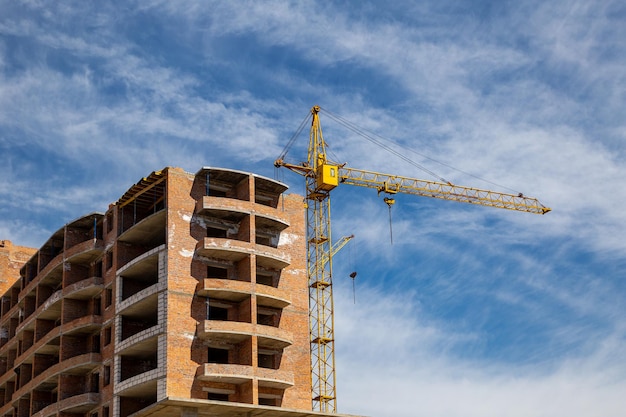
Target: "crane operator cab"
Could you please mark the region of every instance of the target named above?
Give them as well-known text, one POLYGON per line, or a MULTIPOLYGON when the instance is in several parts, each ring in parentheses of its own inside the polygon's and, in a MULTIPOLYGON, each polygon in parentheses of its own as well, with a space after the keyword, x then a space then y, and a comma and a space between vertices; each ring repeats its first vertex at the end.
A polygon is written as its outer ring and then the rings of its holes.
POLYGON ((317 168, 317 176, 316 174, 317 181, 316 186, 317 190, 331 191, 333 189, 338 186, 339 180, 338 182, 339 177, 338 173, 339 167, 336 165, 327 164, 319 164, 317 168))

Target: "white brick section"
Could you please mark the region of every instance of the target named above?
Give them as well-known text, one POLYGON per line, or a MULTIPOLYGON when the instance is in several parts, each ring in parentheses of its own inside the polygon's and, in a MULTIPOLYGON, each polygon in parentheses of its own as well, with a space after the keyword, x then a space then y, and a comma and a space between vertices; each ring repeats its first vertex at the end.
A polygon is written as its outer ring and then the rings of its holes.
MULTIPOLYGON (((165 334, 159 336, 158 341, 158 369, 160 369, 164 375, 166 374, 167 364, 167 338, 165 334)), ((167 398, 167 384, 165 378, 160 378, 157 382, 157 401, 159 401, 167 398)))
MULTIPOLYGON (((157 345, 157 368, 153 369, 132 377, 124 381, 116 383, 114 386, 114 393, 116 395, 133 386, 157 379, 157 399, 164 399, 166 396, 166 388, 165 383, 166 369, 164 361, 166 356, 165 336, 161 335, 157 345)), ((115 363, 116 381, 119 381, 120 372, 118 371, 119 367, 120 355, 115 355, 115 363)))
POLYGON ((159 247, 159 249, 164 248, 159 253, 159 258, 158 279, 159 283, 165 283, 167 286, 167 282, 168 274, 167 276, 168 266, 168 255, 165 244, 159 247))

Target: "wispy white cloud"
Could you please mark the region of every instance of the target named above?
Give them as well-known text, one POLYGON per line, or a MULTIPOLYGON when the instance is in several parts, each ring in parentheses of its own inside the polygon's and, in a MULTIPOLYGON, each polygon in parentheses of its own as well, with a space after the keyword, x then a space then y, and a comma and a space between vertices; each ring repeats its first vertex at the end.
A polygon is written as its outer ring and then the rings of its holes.
POLYGON ((451 353, 451 347, 477 340, 478 335, 460 333, 440 322, 429 322, 415 301, 414 294, 392 293, 386 290, 359 287, 357 304, 344 295, 339 300, 337 332, 339 357, 339 396, 343 395, 347 402, 339 403, 341 410, 348 410, 367 415, 388 416, 516 416, 539 415, 564 416, 570 415, 591 416, 596 415, 619 416, 623 409, 622 391, 625 387, 623 379, 624 365, 617 370, 612 363, 615 357, 625 358, 622 330, 596 341, 590 354, 583 357, 562 357, 549 367, 538 357, 536 363, 515 365, 464 359, 451 353))
MULTIPOLYGON (((272 163, 312 104, 319 104, 359 126, 404 145, 395 148, 452 182, 485 188, 504 186, 537 197, 555 210, 544 217, 400 197, 392 211, 393 245, 389 244, 388 209, 373 190, 338 190, 333 197, 334 237, 355 233, 354 254, 336 265, 338 277, 348 269, 358 269, 357 304, 352 304, 350 289, 338 284, 339 410, 370 415, 618 415, 625 380, 623 298, 624 213, 624 99, 624 8, 619 2, 534 2, 463 5, 456 2, 371 2, 348 8, 336 1, 317 8, 305 3, 153 1, 96 6, 86 3, 3 3, 4 17, 0 18, 0 161, 6 170, 0 185, 0 236, 37 247, 63 223, 90 211, 103 210, 141 176, 170 164, 192 171, 203 165, 228 166, 272 176, 272 163), (467 172, 492 181, 484 184, 467 172), (446 163, 439 166, 422 154, 446 163)), ((334 157, 354 167, 424 177, 415 167, 381 153, 379 148, 325 119, 321 120, 334 157)), ((282 174, 295 191, 302 192, 302 178, 282 174)), ((288 157, 304 158, 305 136, 288 157)))

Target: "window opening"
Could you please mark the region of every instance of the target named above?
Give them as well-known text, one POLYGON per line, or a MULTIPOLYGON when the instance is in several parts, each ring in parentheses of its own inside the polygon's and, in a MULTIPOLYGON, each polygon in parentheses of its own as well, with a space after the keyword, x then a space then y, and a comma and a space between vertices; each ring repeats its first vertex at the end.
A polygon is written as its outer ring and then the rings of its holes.
POLYGON ((112 331, 111 327, 106 327, 104 330, 104 346, 108 346, 111 342, 112 336, 112 331))
POLYGON ((109 365, 105 365, 103 369, 103 386, 108 386, 110 383, 110 367, 109 365))
POLYGON ((107 288, 105 291, 105 308, 106 308, 112 305, 113 296, 113 292, 111 288, 107 288))

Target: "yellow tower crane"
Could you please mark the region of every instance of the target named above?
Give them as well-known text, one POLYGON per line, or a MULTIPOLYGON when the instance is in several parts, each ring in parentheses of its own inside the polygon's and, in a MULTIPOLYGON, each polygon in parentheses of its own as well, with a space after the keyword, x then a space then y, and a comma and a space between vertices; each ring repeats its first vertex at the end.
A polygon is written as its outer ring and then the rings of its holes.
MULTIPOLYGON (((424 180, 351 168, 339 163, 329 161, 319 119, 320 106, 314 106, 311 110, 312 119, 309 140, 307 161, 297 164, 291 164, 284 161, 285 152, 273 163, 277 167, 284 167, 304 176, 306 183, 307 230, 307 264, 309 291, 312 395, 312 405, 314 410, 324 412, 336 412, 336 386, 334 336, 334 313, 332 287, 332 259, 335 252, 340 248, 341 244, 333 245, 331 239, 330 192, 340 184, 348 184, 376 189, 380 193, 392 194, 402 193, 538 214, 545 214, 551 210, 543 205, 536 199, 519 194, 509 194, 456 185, 446 182, 424 180)), ((390 205, 395 201, 391 198, 385 198, 385 202, 390 205)))

